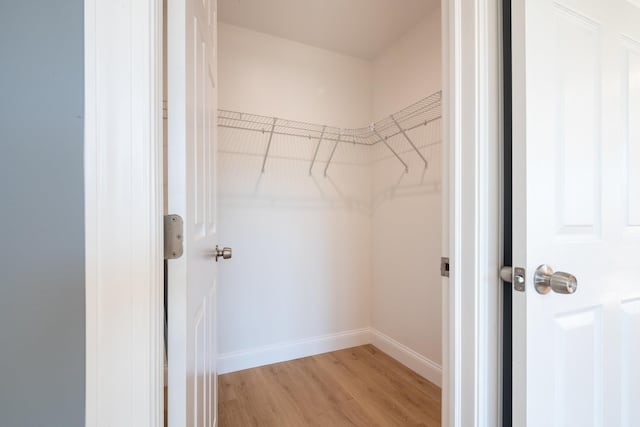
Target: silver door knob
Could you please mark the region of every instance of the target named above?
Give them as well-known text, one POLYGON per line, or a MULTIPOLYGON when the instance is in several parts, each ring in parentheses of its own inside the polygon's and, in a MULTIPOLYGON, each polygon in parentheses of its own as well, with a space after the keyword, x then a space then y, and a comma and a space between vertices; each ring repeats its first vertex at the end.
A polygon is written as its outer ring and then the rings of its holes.
POLYGON ((577 278, 571 274, 563 272, 553 272, 552 268, 547 265, 541 265, 536 269, 534 277, 534 283, 536 291, 541 294, 546 294, 551 290, 560 294, 573 294, 577 289, 577 278))
POLYGON ((221 248, 220 249, 218 245, 216 245, 215 258, 216 262, 217 262, 219 258, 228 259, 232 258, 232 249, 228 247, 221 248))

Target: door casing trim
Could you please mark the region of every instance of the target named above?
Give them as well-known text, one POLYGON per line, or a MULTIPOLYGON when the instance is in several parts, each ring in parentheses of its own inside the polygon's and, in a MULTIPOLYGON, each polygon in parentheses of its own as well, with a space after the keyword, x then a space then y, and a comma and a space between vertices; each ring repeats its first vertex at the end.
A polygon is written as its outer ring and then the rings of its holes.
POLYGON ((501 423, 501 344, 500 316, 502 304, 498 271, 501 258, 501 153, 502 125, 501 6, 498 0, 443 1, 443 66, 444 170, 443 185, 450 189, 443 194, 443 218, 449 221, 443 240, 443 256, 450 256, 450 278, 443 280, 443 426, 495 426, 501 423))
POLYGON ((120 3, 106 0, 84 0, 85 99, 84 176, 85 181, 86 353, 85 425, 89 427, 113 425, 161 426, 163 422, 163 337, 162 194, 163 176, 162 113, 162 0, 133 0, 124 7, 120 3))

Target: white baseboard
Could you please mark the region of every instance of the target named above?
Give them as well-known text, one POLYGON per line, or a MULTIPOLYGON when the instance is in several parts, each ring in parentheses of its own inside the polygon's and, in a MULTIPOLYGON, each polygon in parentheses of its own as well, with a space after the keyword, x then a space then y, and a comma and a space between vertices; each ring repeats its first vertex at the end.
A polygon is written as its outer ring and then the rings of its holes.
POLYGON ((379 331, 373 328, 370 329, 371 340, 371 344, 430 381, 440 387, 442 386, 442 370, 441 366, 379 331))
POLYGON ((248 350, 219 354, 217 361, 218 374, 223 374, 285 361, 367 344, 371 342, 370 328, 363 328, 354 330, 314 337, 266 346, 248 350))
POLYGON ((223 374, 314 355, 368 344, 372 344, 382 351, 387 354, 441 388, 442 380, 442 370, 441 366, 374 328, 363 328, 354 330, 314 337, 266 346, 248 350, 227 353, 219 355, 217 362, 218 373, 223 374))

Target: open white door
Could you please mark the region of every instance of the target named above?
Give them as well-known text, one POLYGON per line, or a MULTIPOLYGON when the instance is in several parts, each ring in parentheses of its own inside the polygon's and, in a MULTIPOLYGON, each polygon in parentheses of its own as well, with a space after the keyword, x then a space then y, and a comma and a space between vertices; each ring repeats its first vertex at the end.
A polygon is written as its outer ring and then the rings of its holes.
POLYGON ((215 426, 217 421, 216 322, 216 267, 215 250, 217 241, 216 230, 216 150, 217 140, 216 127, 217 105, 216 80, 216 0, 168 0, 167 69, 168 91, 168 213, 180 215, 184 221, 184 254, 179 258, 168 262, 168 417, 170 427, 215 426))
POLYGON ((514 426, 640 426, 640 256, 640 0, 514 0, 514 265, 527 268, 526 293, 514 292, 514 426), (537 293, 534 283, 534 273, 541 264, 547 264, 555 273, 551 282, 554 288, 545 294, 537 293), (572 294, 562 294, 570 280, 557 272, 567 272, 577 277, 577 290, 572 294))

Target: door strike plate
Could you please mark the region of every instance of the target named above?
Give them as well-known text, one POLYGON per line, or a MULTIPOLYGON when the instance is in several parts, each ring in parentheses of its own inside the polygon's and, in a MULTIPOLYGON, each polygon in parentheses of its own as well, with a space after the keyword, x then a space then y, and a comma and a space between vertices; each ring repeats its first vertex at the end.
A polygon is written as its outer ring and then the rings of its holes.
POLYGON ((183 255, 183 219, 178 215, 164 215, 164 259, 176 259, 183 255))
POLYGON ((524 268, 518 267, 513 268, 513 278, 512 283, 515 290, 521 292, 525 292, 526 286, 526 273, 524 268))
POLYGON ((500 271, 500 277, 504 282, 509 283, 513 285, 514 290, 521 292, 525 292, 526 288, 526 269, 519 267, 503 266, 500 271))
POLYGON ((449 271, 450 266, 448 257, 442 257, 441 260, 440 266, 441 276, 444 277, 448 277, 450 276, 449 271))

